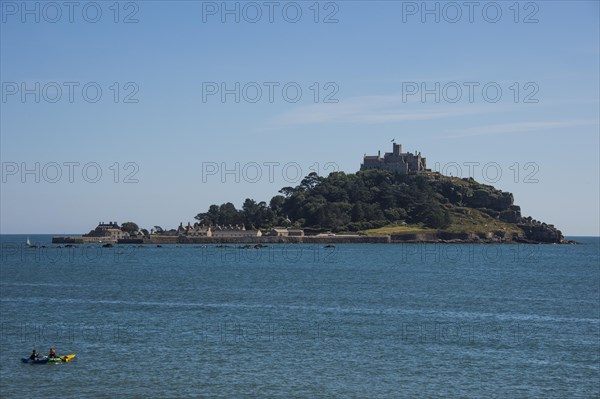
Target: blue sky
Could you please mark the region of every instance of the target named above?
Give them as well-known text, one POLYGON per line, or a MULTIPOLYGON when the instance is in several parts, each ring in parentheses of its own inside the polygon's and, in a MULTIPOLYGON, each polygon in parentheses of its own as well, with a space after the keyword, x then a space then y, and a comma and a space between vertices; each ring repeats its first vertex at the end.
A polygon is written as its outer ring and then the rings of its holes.
POLYGON ((246 197, 268 201, 281 187, 298 184, 295 174, 336 169, 351 173, 359 169, 363 154, 391 150, 391 140, 402 143, 405 151, 422 151, 430 167, 465 177, 471 175, 480 181, 513 193, 524 214, 556 225, 567 235, 600 235, 599 228, 599 1, 492 2, 475 2, 472 10, 457 2, 344 1, 332 2, 253 2, 149 1, 127 2, 78 2, 72 11, 57 3, 1 1, 0 69, 2 85, 0 120, 2 171, 0 232, 5 233, 80 233, 90 229, 99 221, 134 221, 147 228, 157 225, 170 228, 188 221, 211 204, 232 201, 239 207, 246 197))

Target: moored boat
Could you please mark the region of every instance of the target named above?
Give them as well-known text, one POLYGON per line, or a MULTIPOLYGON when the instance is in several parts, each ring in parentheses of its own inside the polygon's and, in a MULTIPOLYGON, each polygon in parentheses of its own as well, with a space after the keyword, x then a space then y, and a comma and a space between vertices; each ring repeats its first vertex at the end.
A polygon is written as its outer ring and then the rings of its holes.
POLYGON ((27 248, 37 248, 37 246, 32 244, 28 236, 27 239, 26 244, 27 248))

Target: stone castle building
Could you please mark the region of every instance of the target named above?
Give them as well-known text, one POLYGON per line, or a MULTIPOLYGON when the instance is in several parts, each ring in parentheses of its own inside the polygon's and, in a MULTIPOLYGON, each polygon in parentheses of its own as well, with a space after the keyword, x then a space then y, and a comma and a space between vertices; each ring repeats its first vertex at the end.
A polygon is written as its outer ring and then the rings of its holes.
POLYGON ((382 169, 401 174, 408 174, 426 172, 426 158, 422 157, 420 151, 415 154, 409 152, 403 153, 401 144, 393 143, 393 152, 389 153, 385 153, 382 158, 379 150, 378 155, 368 156, 365 154, 360 170, 377 169, 382 169))

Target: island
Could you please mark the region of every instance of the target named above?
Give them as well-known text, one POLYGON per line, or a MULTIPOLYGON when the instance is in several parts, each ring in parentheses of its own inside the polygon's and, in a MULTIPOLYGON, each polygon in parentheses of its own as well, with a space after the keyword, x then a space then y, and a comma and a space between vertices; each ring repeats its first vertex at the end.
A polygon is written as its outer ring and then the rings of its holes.
POLYGON ((59 236, 53 238, 53 243, 69 243, 100 242, 124 244, 273 243, 426 243, 433 242, 464 243, 570 243, 555 226, 521 215, 521 208, 516 205, 512 194, 478 182, 472 178, 450 177, 426 168, 426 159, 419 153, 403 153, 400 144, 393 143, 393 152, 371 156, 365 155, 360 169, 357 173, 332 172, 326 178, 311 172, 295 187, 284 187, 268 203, 247 198, 239 210, 230 202, 210 206, 207 211, 196 214, 194 223, 180 224, 177 229, 166 230, 159 226, 146 230, 129 221, 120 226, 115 222, 101 223, 88 234, 72 237, 59 236))

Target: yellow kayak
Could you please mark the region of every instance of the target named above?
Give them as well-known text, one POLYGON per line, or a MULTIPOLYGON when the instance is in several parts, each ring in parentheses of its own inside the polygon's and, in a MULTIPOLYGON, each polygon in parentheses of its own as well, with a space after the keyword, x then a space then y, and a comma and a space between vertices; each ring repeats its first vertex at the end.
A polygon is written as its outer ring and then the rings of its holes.
POLYGON ((64 362, 68 362, 74 358, 75 356, 76 358, 76 354, 71 354, 67 355, 60 357, 62 358, 64 362))

